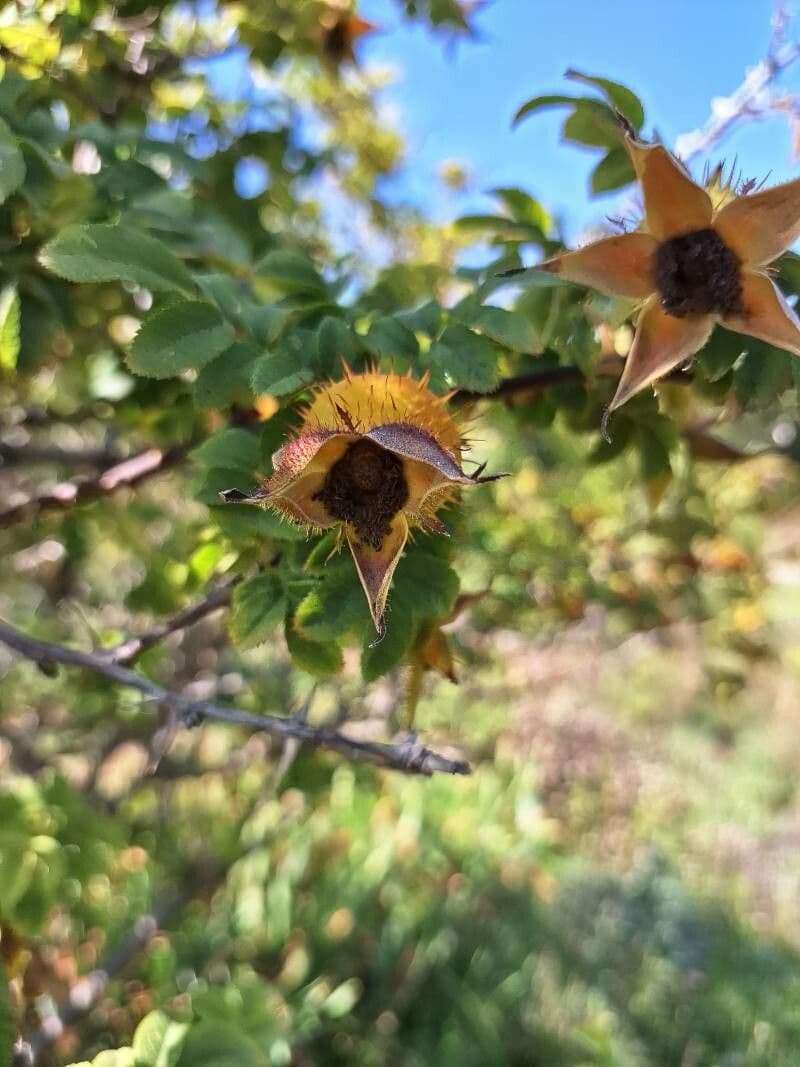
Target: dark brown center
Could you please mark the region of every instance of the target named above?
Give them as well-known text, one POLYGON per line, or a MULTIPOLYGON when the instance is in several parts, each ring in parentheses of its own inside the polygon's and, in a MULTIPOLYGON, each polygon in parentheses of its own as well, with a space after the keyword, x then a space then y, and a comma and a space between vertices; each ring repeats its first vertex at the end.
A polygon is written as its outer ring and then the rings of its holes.
POLYGON ((739 260, 712 228, 706 228, 670 238, 659 245, 656 254, 656 280, 663 308, 669 314, 679 318, 696 314, 731 314, 742 310, 741 294, 742 290, 739 260))
POLYGON ((345 454, 331 467, 321 490, 313 497, 322 503, 331 516, 352 525, 361 541, 379 551, 385 536, 390 532, 392 520, 407 502, 409 494, 400 458, 367 440, 359 440, 350 446, 345 454))

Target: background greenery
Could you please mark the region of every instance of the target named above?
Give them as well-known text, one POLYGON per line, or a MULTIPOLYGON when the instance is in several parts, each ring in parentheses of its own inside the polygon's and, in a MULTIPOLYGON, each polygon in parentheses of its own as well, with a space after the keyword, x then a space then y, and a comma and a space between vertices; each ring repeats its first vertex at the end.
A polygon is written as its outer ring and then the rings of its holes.
MULTIPOLYGON (((109 647, 205 595, 219 580, 238 579, 233 605, 145 651, 136 668, 175 691, 287 716, 297 709, 364 739, 391 738, 399 722, 411 663, 443 619, 460 684, 426 673, 416 722, 428 744, 470 757, 471 777, 412 779, 214 724, 178 734, 151 774, 156 711, 134 694, 87 673, 41 671, 0 650, 0 955, 11 986, 0 985, 0 1064, 18 1034, 31 1039, 96 966, 124 962, 59 1037, 37 1048, 37 1062, 122 1067, 320 1064, 793 1065, 800 1040, 798 705, 800 674, 796 364, 788 354, 718 331, 691 371, 615 415, 610 445, 597 432, 630 339, 630 306, 527 275, 513 288, 498 275, 561 247, 559 226, 525 189, 496 189, 496 212, 441 225, 386 203, 381 182, 402 166, 403 141, 380 114, 380 78, 357 67, 341 43, 343 14, 312 0, 165 6, 56 0, 7 6, 0 13, 0 395, 1 616, 28 633, 80 648, 109 647), (510 477, 475 489, 448 516, 452 539, 418 538, 396 574, 387 638, 377 649, 351 564, 264 512, 218 505, 217 490, 256 485, 313 383, 337 375, 342 362, 429 374, 436 391, 457 390, 476 458, 510 477), (159 474, 119 491, 42 496, 155 446, 171 457, 159 474), (215 88, 210 62, 244 47, 251 79, 235 92, 215 88), (238 193, 253 158, 267 164, 267 187, 247 199, 238 193)), ((564 139, 596 153, 595 191, 626 187, 631 180, 612 106, 648 136, 653 128, 631 89, 574 72, 565 97, 531 99, 524 121, 548 105, 565 108, 564 139)), ((469 13, 452 0, 408 1, 397 10, 447 40, 469 35, 469 13)), ((785 256, 778 279, 791 299, 800 291, 797 259, 785 256)))

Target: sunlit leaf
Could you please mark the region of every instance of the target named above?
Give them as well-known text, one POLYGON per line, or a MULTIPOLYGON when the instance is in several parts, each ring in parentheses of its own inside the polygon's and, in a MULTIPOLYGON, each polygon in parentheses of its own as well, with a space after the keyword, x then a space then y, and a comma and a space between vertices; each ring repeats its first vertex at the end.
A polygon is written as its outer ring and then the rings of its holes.
POLYGON ((191 294, 195 288, 191 277, 177 257, 160 241, 142 232, 126 227, 101 224, 69 226, 42 248, 39 256, 40 262, 55 274, 74 282, 91 282, 126 281, 154 290, 170 290, 191 294))
POLYGON ((15 370, 20 347, 20 303, 16 288, 12 286, 8 286, 0 292, 0 370, 15 370))
POLYGON ((153 378, 166 378, 173 377, 188 369, 199 370, 230 346, 233 339, 232 330, 223 320, 218 310, 210 304, 199 301, 183 301, 170 304, 149 314, 145 319, 134 340, 127 357, 127 364, 134 373, 153 378))

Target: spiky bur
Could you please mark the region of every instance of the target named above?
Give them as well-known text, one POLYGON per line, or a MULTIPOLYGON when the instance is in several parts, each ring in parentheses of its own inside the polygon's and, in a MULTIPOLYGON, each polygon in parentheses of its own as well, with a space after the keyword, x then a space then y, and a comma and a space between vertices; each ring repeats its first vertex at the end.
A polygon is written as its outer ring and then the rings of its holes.
POLYGON ((355 375, 346 370, 344 380, 319 388, 305 412, 298 433, 273 456, 274 473, 264 487, 249 497, 234 489, 221 494, 223 500, 252 503, 271 508, 312 532, 335 528, 348 543, 379 636, 385 631, 385 608, 392 576, 408 539, 410 527, 417 526, 429 532, 447 533, 436 513, 454 498, 461 486, 495 480, 479 472, 470 476, 462 469, 462 455, 466 448, 459 423, 447 407, 447 397, 434 395, 427 387, 427 379, 370 372, 355 375))

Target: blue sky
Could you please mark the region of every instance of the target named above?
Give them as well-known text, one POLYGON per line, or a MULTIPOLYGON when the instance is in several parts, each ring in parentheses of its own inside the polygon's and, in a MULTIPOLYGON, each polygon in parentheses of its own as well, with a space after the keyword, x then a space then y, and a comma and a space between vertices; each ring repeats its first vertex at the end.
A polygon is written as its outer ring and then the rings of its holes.
MULTIPOLYGON (((509 122, 520 102, 541 92, 581 92, 562 77, 569 66, 625 82, 641 96, 647 112, 647 133, 657 129, 666 144, 705 121, 713 97, 729 95, 741 82, 746 69, 764 57, 770 35, 771 0, 494 0, 477 18, 483 41, 463 41, 451 50, 422 27, 404 24, 394 0, 361 0, 360 11, 386 30, 361 42, 362 62, 395 67, 398 79, 382 96, 408 143, 407 164, 385 191, 393 201, 409 201, 440 217, 485 205, 476 194, 497 186, 518 185, 539 198, 548 208, 562 216, 573 233, 612 211, 616 197, 589 198, 588 176, 599 154, 559 142, 564 109, 536 114, 512 131, 509 122), (436 181, 437 165, 447 157, 466 163, 473 175, 473 196, 453 202, 436 181)), ((792 160, 791 136, 787 122, 778 119, 750 124, 727 139, 715 157, 737 158, 744 175, 762 177, 771 170, 770 182, 798 176, 800 165, 792 160)), ((784 87, 800 91, 800 63, 780 81, 784 87)), ((794 29, 800 36, 800 18, 794 29)))

